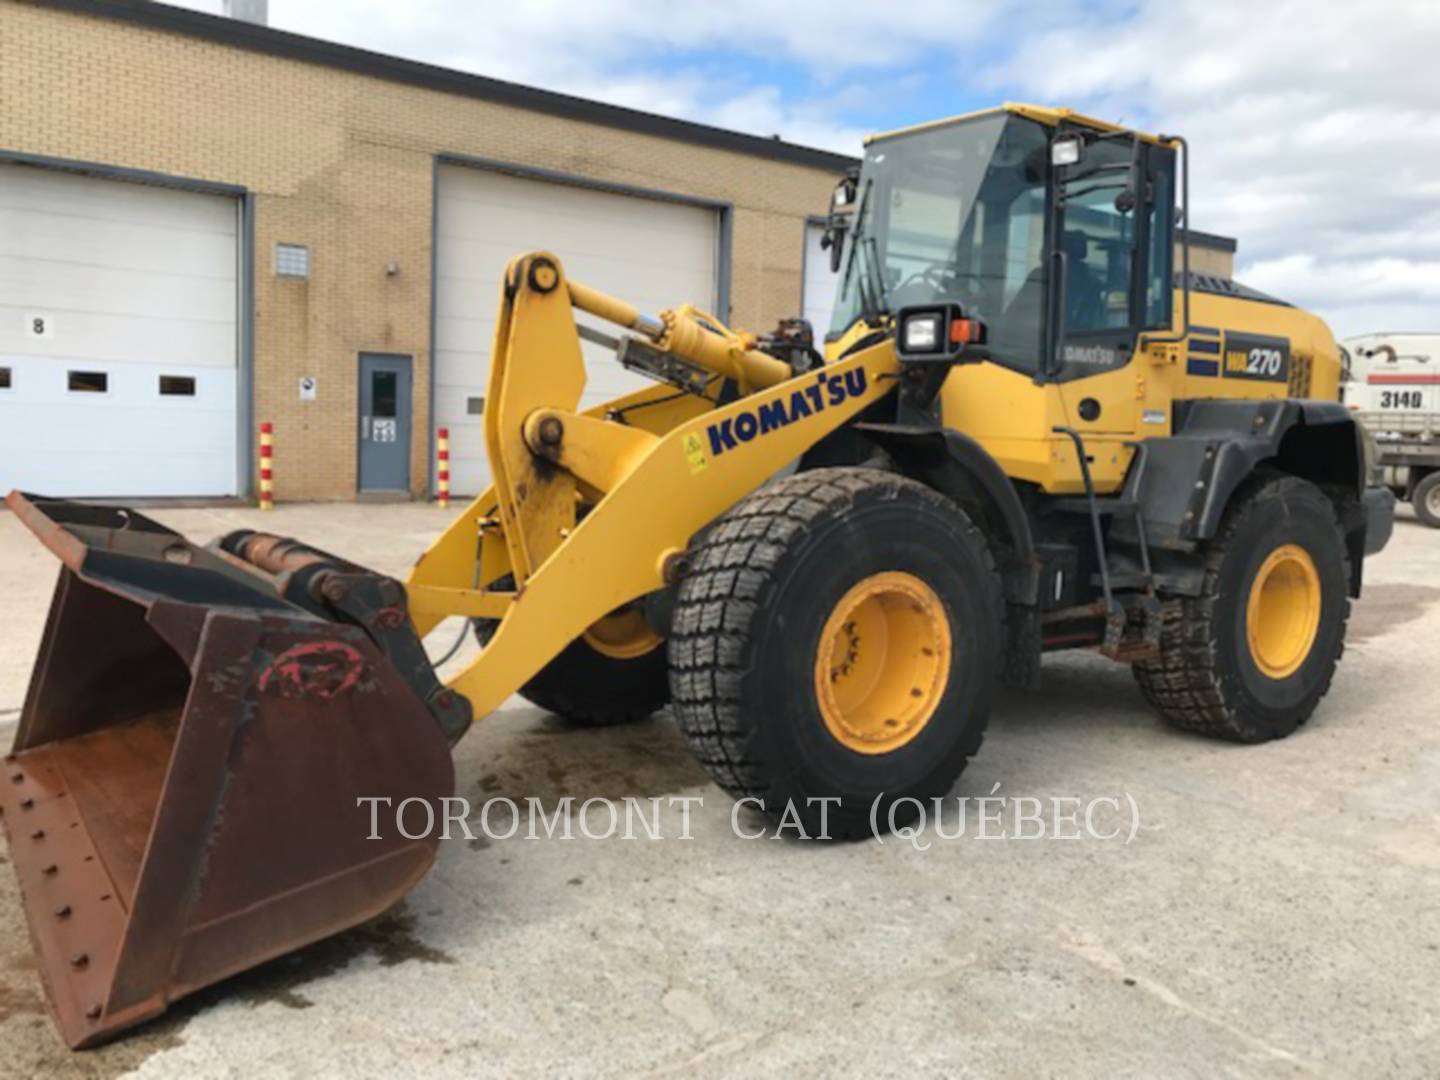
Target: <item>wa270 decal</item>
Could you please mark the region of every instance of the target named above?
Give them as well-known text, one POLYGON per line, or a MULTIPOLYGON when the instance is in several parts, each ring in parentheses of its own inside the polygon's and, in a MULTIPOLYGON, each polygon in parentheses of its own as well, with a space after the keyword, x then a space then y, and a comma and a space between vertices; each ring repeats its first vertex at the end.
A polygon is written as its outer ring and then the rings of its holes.
POLYGON ((1227 332, 1224 339, 1222 370, 1223 377, 1278 382, 1288 382, 1290 363, 1290 339, 1263 335, 1227 332))

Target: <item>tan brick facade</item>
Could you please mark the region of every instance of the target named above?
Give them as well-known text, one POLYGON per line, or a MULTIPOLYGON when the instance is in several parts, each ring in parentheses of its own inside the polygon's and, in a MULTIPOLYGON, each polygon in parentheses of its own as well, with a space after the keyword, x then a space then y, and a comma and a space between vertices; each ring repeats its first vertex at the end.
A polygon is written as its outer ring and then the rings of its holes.
POLYGON ((734 204, 729 315, 739 325, 761 329, 800 309, 804 217, 824 210, 836 171, 635 132, 370 76, 105 17, 92 17, 40 4, 0 0, 0 151, 103 164, 243 186, 254 199, 254 417, 275 423, 276 494, 282 500, 351 498, 356 489, 356 357, 362 351, 405 353, 415 360, 411 491, 424 493, 428 466, 432 193, 433 162, 437 153, 473 156, 734 204), (309 245, 313 265, 309 282, 275 278, 272 261, 276 241, 309 245), (295 389, 299 375, 318 376, 321 400, 302 405, 295 389))

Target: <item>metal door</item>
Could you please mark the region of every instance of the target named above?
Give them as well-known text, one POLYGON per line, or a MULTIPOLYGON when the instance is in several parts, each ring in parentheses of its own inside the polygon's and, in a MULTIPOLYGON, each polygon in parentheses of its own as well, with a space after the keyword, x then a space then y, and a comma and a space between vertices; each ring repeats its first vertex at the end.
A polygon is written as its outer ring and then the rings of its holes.
POLYGON ((409 453, 412 416, 411 357, 379 354, 361 354, 359 360, 360 391, 359 464, 359 487, 361 491, 404 491, 409 489, 409 453))

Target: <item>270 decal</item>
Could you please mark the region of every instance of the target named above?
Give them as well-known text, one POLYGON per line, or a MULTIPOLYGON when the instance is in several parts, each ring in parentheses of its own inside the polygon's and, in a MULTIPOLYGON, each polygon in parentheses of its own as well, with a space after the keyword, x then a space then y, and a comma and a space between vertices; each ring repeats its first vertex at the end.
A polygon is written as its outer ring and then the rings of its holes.
POLYGON ((1225 339, 1223 373, 1224 377, 1279 382, 1287 382, 1289 374, 1290 344, 1289 339, 1257 335, 1227 333, 1225 339))

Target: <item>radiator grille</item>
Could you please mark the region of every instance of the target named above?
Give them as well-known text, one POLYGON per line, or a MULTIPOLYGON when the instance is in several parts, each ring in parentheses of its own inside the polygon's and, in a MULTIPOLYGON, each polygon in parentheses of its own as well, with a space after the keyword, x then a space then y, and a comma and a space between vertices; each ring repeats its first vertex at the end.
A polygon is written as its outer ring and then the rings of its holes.
POLYGON ((1288 396, 1292 398, 1308 398, 1311 392, 1312 360, 1310 356, 1292 355, 1288 386, 1288 396))

